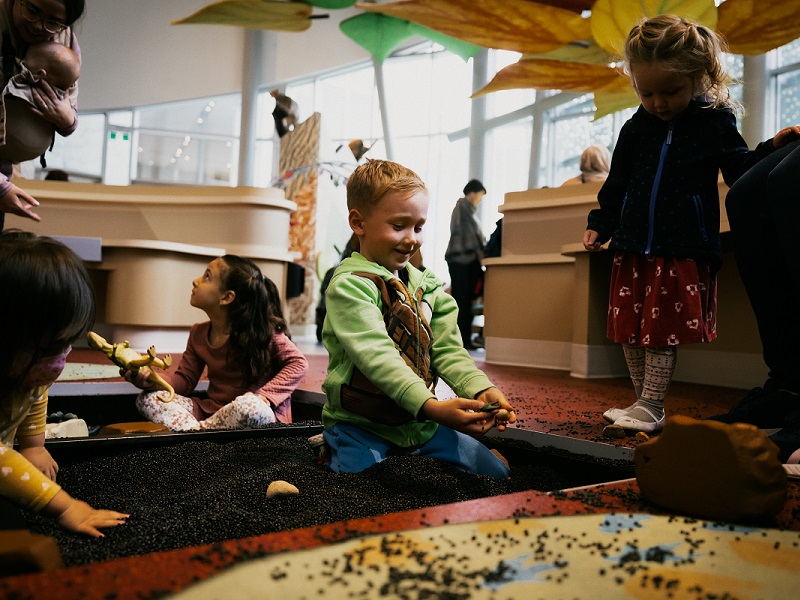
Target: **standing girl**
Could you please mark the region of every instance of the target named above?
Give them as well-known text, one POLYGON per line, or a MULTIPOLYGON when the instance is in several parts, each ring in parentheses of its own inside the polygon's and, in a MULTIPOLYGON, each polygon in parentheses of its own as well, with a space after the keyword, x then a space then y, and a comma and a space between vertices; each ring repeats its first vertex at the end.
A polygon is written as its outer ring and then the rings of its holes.
MULTIPOLYGON (((175 431, 186 431, 203 429, 236 429, 246 427, 262 427, 273 422, 292 423, 290 396, 308 371, 307 360, 286 335, 287 327, 282 313, 278 291, 274 283, 264 276, 254 261, 234 255, 226 255, 211 262, 202 276, 194 280, 189 304, 206 312, 210 320, 192 326, 187 346, 176 372, 163 375, 177 392, 172 402, 162 402, 160 392, 144 392, 137 398, 136 407, 146 417, 175 431), (187 397, 195 388, 206 366, 209 383, 207 398, 187 397)), ((136 374, 126 373, 127 379, 142 388, 148 372, 143 368, 136 374)))
POLYGON ((641 22, 630 31, 625 44, 625 66, 642 105, 622 128, 614 153, 609 175, 598 196, 600 207, 591 211, 583 241, 585 249, 598 252, 607 240, 615 251, 611 279, 607 336, 622 345, 638 401, 624 409, 614 408, 604 412, 604 419, 614 424, 603 433, 614 438, 628 431, 658 432, 665 423, 664 400, 674 369, 678 344, 708 342, 716 337, 716 274, 721 265, 718 171, 729 186, 760 159, 791 140, 798 128, 787 128, 751 152, 737 130, 722 63, 723 42, 713 31, 673 15, 663 15, 641 22))
POLYGON ((63 370, 72 343, 90 329, 94 316, 95 301, 89 277, 81 260, 64 245, 54 240, 29 233, 10 230, 0 235, 0 326, 3 342, 0 346, 0 529, 23 529, 27 527, 18 506, 53 517, 67 530, 97 537, 103 536, 99 529, 123 524, 129 515, 107 510, 98 510, 68 495, 55 481, 59 466, 44 446, 49 387, 63 370), (12 448, 15 438, 18 444, 18 452, 12 448))

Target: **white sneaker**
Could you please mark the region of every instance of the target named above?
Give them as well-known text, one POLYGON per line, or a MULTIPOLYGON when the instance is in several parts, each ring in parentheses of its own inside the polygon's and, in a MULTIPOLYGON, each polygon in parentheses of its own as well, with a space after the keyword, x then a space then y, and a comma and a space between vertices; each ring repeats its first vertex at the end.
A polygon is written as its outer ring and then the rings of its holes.
POLYGON ((635 407, 644 411, 652 418, 652 421, 644 421, 625 415, 616 420, 613 424, 621 427, 626 430, 641 431, 647 433, 654 433, 660 431, 665 426, 665 415, 663 412, 659 419, 652 410, 642 405, 635 407))
POLYGON ((610 423, 615 423, 617 419, 621 418, 627 414, 627 409, 611 408, 603 413, 602 415, 605 420, 610 423))

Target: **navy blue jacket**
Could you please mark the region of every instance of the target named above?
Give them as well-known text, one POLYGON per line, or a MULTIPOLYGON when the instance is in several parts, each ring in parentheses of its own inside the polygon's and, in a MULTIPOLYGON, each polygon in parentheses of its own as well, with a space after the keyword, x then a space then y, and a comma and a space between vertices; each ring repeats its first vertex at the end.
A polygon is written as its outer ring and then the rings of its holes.
POLYGON ((719 236, 720 208, 718 189, 718 173, 720 169, 726 184, 731 185, 751 167, 773 150, 771 140, 762 143, 751 152, 736 128, 736 118, 730 109, 714 109, 696 100, 672 121, 666 122, 650 114, 641 107, 623 126, 613 154, 609 176, 598 194, 600 208, 590 211, 587 228, 598 232, 600 244, 612 239, 610 248, 633 253, 710 260, 715 269, 722 265, 719 236))

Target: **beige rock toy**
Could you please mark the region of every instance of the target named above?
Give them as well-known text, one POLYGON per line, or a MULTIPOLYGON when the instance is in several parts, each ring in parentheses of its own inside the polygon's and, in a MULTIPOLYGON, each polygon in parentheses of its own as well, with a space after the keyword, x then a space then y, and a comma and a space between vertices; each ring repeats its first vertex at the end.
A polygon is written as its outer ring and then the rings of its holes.
POLYGON ((714 421, 701 421, 677 414, 668 420, 662 433, 654 439, 640 444, 635 448, 635 464, 636 478, 642 495, 655 504, 680 513, 711 520, 755 522, 769 521, 782 509, 787 496, 787 476, 778 457, 778 448, 763 432, 754 426, 745 424, 727 424, 714 421))
POLYGON ((90 331, 87 335, 87 339, 90 346, 105 353, 111 360, 115 364, 121 368, 136 373, 140 367, 149 367, 147 381, 166 390, 169 394, 166 399, 160 398, 165 402, 171 402, 174 396, 174 390, 171 385, 150 367, 167 368, 173 363, 170 355, 165 355, 163 359, 157 357, 155 347, 148 348, 146 357, 132 349, 128 341, 112 344, 98 334, 90 331))

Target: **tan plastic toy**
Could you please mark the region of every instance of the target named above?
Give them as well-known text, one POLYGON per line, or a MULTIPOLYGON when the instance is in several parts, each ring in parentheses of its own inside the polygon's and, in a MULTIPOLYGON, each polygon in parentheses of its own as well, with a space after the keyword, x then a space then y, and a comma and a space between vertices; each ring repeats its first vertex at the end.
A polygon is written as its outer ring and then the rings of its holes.
MULTIPOLYGON (((165 355, 163 359, 158 358, 154 346, 149 347, 145 357, 132 349, 128 341, 112 344, 96 333, 90 331, 87 335, 88 342, 91 347, 105 353, 113 363, 124 369, 136 373, 140 367, 156 367, 166 370, 172 363, 171 355, 165 355)), ((174 396, 174 388, 156 372, 150 368, 147 381, 168 391, 169 397, 160 399, 165 402, 171 402, 174 396)))
POLYGON ((663 432, 654 439, 639 444, 635 450, 635 468, 637 481, 642 495, 655 504, 674 511, 705 519, 738 522, 753 522, 770 521, 782 508, 787 496, 787 476, 778 457, 779 450, 763 431, 749 424, 729 424, 713 421, 703 421, 680 415, 669 418, 663 432))

